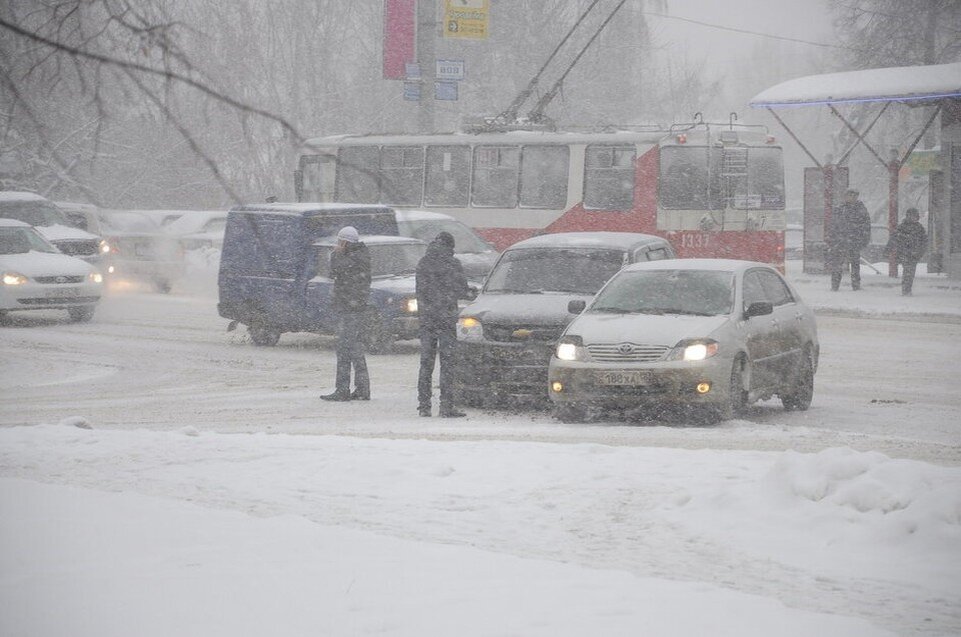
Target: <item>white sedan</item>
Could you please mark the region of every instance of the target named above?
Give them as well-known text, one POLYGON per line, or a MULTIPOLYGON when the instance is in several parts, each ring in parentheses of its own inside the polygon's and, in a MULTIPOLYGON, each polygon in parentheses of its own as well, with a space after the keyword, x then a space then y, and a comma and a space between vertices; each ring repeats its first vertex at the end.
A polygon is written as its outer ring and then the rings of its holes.
POLYGON ((580 314, 567 328, 559 341, 549 367, 549 390, 557 417, 565 421, 582 421, 592 408, 611 409, 680 405, 701 407, 710 420, 731 418, 751 402, 779 396, 786 410, 806 410, 811 402, 820 348, 815 317, 789 283, 773 267, 760 263, 718 259, 680 259, 632 264, 621 270, 601 289, 586 309, 584 301, 570 303, 569 311, 580 314))
POLYGON ((72 321, 82 322, 90 320, 101 297, 102 275, 95 267, 80 259, 62 254, 33 228, 25 223, 8 219, 0 219, 0 307, 0 317, 11 311, 55 309, 66 309, 72 321))

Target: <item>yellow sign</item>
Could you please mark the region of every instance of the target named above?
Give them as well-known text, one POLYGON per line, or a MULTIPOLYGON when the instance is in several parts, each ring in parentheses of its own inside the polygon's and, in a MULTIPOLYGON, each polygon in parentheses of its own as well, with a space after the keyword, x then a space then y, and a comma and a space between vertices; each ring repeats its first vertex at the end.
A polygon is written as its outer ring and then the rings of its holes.
POLYGON ((489 0, 444 0, 445 7, 444 24, 444 37, 449 38, 474 39, 488 39, 489 0))

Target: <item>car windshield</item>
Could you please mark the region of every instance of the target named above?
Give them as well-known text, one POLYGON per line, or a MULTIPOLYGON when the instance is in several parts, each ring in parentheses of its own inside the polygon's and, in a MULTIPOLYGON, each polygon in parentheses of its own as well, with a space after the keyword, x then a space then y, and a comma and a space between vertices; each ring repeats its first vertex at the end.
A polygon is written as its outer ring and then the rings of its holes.
POLYGON ((35 226, 69 225, 62 212, 51 203, 44 200, 11 200, 7 201, 0 201, 0 218, 14 219, 35 226))
POLYGON ((694 315, 710 315, 729 314, 732 310, 734 286, 732 272, 708 270, 641 270, 623 272, 615 278, 603 289, 589 309, 593 313, 687 314, 694 315))
POLYGON ((0 254, 6 255, 17 254, 24 254, 31 251, 50 253, 58 253, 57 249, 31 228, 17 227, 0 227, 0 254))
POLYGON ((492 251, 492 247, 477 235, 472 229, 460 222, 452 219, 448 220, 440 220, 426 219, 424 220, 411 220, 403 223, 404 234, 428 242, 432 241, 440 232, 445 231, 451 234, 455 241, 455 253, 478 253, 492 251))
MULTIPOLYGON (((426 251, 426 245, 419 243, 391 243, 387 244, 368 244, 371 261, 371 277, 383 277, 410 274, 415 273, 418 262, 424 255, 426 251)), ((329 277, 329 259, 334 246, 317 246, 316 270, 315 276, 329 277)))
POLYGON ((484 293, 526 293, 559 292, 593 295, 625 264, 626 254, 623 250, 588 248, 535 248, 510 250, 505 253, 491 272, 484 289, 484 293))

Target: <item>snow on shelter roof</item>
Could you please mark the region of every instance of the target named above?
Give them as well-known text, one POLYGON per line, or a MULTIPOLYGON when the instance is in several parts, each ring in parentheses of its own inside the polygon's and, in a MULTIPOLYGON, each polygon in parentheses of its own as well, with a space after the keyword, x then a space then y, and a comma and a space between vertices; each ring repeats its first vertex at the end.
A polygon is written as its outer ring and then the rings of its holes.
POLYGON ((763 91, 749 101, 751 107, 780 107, 825 104, 888 101, 912 102, 952 97, 961 97, 961 63, 935 65, 881 68, 806 76, 781 83, 763 91))

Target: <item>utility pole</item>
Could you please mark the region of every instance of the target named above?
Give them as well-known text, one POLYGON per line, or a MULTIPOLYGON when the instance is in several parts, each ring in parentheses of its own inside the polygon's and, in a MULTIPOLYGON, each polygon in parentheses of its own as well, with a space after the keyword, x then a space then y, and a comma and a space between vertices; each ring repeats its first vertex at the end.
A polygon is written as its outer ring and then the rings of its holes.
POLYGON ((418 111, 418 132, 424 134, 434 132, 434 99, 435 63, 435 43, 437 27, 436 8, 437 0, 417 0, 416 13, 416 53, 421 75, 421 84, 420 101, 418 111))

